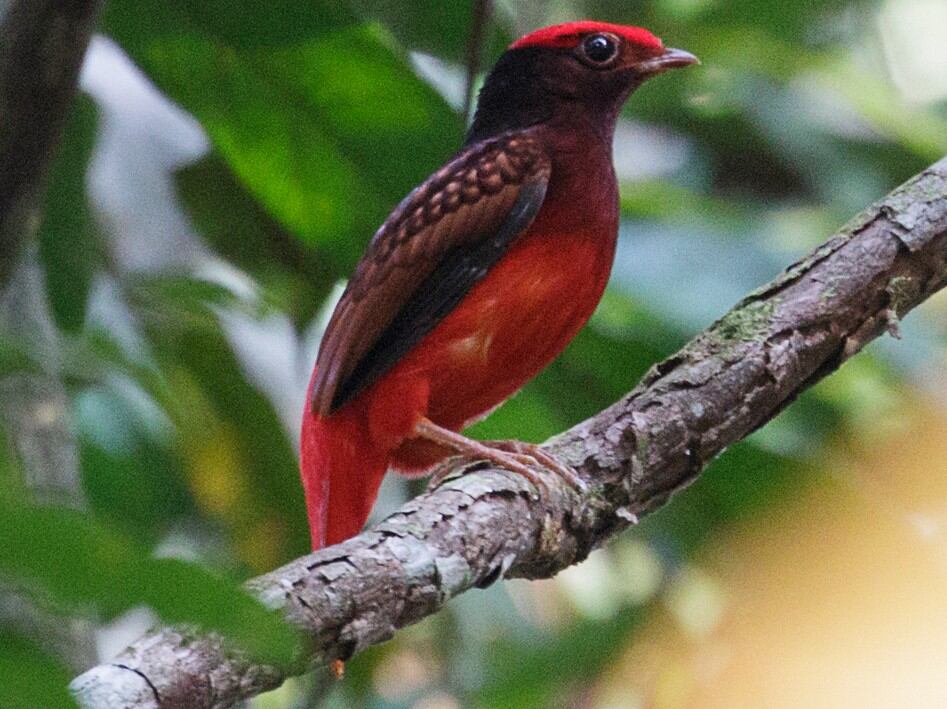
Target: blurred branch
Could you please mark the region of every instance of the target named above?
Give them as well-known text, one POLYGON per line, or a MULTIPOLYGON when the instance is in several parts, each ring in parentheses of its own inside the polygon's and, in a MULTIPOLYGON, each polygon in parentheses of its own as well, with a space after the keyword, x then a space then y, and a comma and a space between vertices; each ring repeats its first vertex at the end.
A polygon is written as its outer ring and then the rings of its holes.
POLYGON ((38 209, 46 175, 59 142, 76 90, 78 74, 99 12, 100 0, 0 0, 0 167, 0 284, 5 283, 19 259, 23 246, 31 237, 39 221, 38 209))
MULTIPOLYGON (((774 417, 803 391, 833 371, 883 331, 897 334, 898 319, 947 284, 947 157, 869 209, 770 284, 753 293, 674 356, 654 367, 634 390, 611 407, 547 443, 549 450, 574 466, 590 484, 590 492, 580 494, 552 476, 542 491, 506 472, 468 463, 433 491, 419 497, 374 528, 342 544, 319 551, 250 582, 249 588, 310 636, 314 665, 345 657, 390 638, 396 630, 437 612, 448 599, 473 587, 484 587, 503 577, 545 578, 586 558, 590 551, 668 500, 673 492, 692 482, 711 459, 774 417)), ((285 670, 256 665, 217 637, 178 628, 158 628, 108 663, 76 678, 72 688, 84 707, 223 707, 281 684, 285 670)))
POLYGON ((485 42, 492 13, 493 0, 474 0, 470 34, 466 51, 466 80, 463 113, 466 125, 470 122, 476 83, 482 61, 483 47, 485 42))
MULTIPOLYGON (((41 220, 40 207, 47 174, 57 150, 76 91, 78 75, 99 10, 99 0, 0 0, 0 337, 12 337, 38 356, 41 371, 7 371, 0 376, 0 421, 16 453, 26 489, 40 503, 73 506, 83 506, 75 442, 67 420, 68 398, 58 375, 58 343, 48 306, 43 272, 31 243, 41 220)), ((89 667, 96 655, 91 626, 86 621, 64 620, 37 607, 32 599, 5 585, 0 583, 0 625, 35 640, 74 669, 89 667)))

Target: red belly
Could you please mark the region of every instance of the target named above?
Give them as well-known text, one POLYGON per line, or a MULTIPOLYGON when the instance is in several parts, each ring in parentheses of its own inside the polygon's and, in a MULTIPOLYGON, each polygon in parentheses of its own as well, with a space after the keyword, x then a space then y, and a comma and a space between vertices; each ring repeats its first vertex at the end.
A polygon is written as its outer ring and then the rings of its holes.
MULTIPOLYGON (((595 310, 607 281, 614 253, 614 234, 551 235, 532 232, 525 234, 484 279, 474 287, 464 300, 371 390, 372 430, 396 439, 421 415, 440 425, 456 431, 492 410, 534 377, 561 352, 595 310), (407 418, 402 413, 409 400, 415 410, 407 418)), ((408 472, 426 468, 444 456, 447 452, 422 441, 404 440, 392 457, 394 466, 408 472)))

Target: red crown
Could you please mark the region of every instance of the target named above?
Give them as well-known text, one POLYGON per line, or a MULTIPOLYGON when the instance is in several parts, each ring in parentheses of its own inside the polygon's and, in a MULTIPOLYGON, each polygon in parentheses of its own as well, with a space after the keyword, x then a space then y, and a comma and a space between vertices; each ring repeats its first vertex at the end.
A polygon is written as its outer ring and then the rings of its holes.
POLYGON ((540 29, 526 35, 511 44, 510 49, 529 47, 567 48, 576 46, 582 36, 598 32, 609 32, 624 38, 627 42, 652 49, 659 50, 664 48, 662 41, 644 28, 591 21, 576 21, 552 26, 540 29))

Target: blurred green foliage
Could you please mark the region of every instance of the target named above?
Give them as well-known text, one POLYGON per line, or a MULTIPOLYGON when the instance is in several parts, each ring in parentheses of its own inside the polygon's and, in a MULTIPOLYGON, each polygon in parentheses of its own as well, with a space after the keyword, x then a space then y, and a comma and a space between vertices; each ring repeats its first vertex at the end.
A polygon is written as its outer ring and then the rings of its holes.
POLYGON ((45 266, 49 302, 57 324, 65 331, 73 332, 81 328, 85 317, 85 308, 95 270, 102 265, 101 245, 96 238, 94 219, 89 209, 85 186, 85 177, 94 142, 97 120, 96 112, 91 100, 83 96, 77 101, 59 157, 55 163, 49 184, 42 225, 39 234, 40 254, 45 266))
POLYGON ((31 709, 35 707, 43 707, 49 709, 73 709, 77 706, 68 691, 67 685, 71 678, 64 667, 48 657, 30 641, 10 633, 0 631, 0 704, 11 709, 31 709))
MULTIPOLYGON (((464 74, 472 3, 282 0, 275 3, 109 0, 99 30, 114 39, 165 95, 199 120, 212 145, 175 176, 180 205, 212 259, 174 267, 128 268, 119 255, 135 227, 89 199, 85 183, 103 113, 82 97, 75 110, 46 197, 39 256, 56 327, 58 371, 67 384, 88 512, 37 508, 23 489, 9 441, 0 446, 0 572, 56 612, 107 621, 138 605, 149 605, 166 622, 181 622, 225 632, 232 640, 263 658, 286 663, 297 645, 295 636, 239 590, 239 581, 303 554, 308 548, 288 401, 299 395, 314 353, 311 346, 339 283, 393 205, 460 145, 464 119, 423 79, 411 52, 433 54, 448 82, 464 74), (300 375, 266 387, 245 352, 288 351, 300 375), (282 339, 261 345, 231 327, 236 317, 247 323, 288 323, 282 339), (97 284, 110 294, 105 310, 94 302, 97 284), (153 557, 170 551, 196 561, 153 557)), ((491 61, 524 25, 585 17, 643 25, 703 58, 703 67, 647 83, 630 102, 624 118, 662 129, 649 137, 622 138, 615 150, 635 156, 641 148, 643 174, 622 177, 623 237, 613 283, 590 325, 538 380, 472 430, 481 437, 541 440, 614 402, 656 361, 840 222, 947 151, 947 112, 943 103, 912 105, 901 97, 887 70, 874 18, 882 3, 874 0, 762 3, 757 0, 500 3, 488 29, 484 55, 491 61), (736 260, 736 275, 715 272, 707 265, 722 248, 736 260), (663 258, 676 275, 653 278, 663 258)), ((501 586, 454 602, 445 612, 351 662, 348 679, 329 695, 330 706, 411 707, 426 696, 456 701, 445 706, 570 706, 656 603, 623 607, 606 618, 583 617, 579 604, 556 623, 545 623, 514 605, 501 586)), ((642 524, 634 538, 647 542, 669 575, 719 528, 778 503, 791 487, 819 474, 816 452, 827 436, 857 420, 863 402, 882 406, 903 380, 929 364, 917 351, 943 356, 943 338, 921 320, 905 337, 931 345, 915 351, 873 348, 856 374, 843 373, 799 402, 772 427, 728 452, 687 492, 642 524)), ((0 706, 68 706, 64 669, 28 639, 0 634, 0 706)), ((27 343, 0 337, 0 376, 47 367, 48 353, 31 352, 27 343)), ((259 700, 259 707, 302 706, 313 689, 306 681, 259 700)), ((394 486, 380 502, 388 510, 399 495, 394 486)))
POLYGON ((293 631, 257 601, 199 566, 177 559, 149 558, 145 551, 75 511, 32 507, 22 502, 0 508, 5 523, 0 529, 0 569, 12 579, 34 589, 39 596, 60 607, 79 612, 93 607, 104 621, 138 605, 149 605, 164 619, 173 623, 199 622, 202 629, 221 632, 263 662, 288 666, 298 648, 293 631))

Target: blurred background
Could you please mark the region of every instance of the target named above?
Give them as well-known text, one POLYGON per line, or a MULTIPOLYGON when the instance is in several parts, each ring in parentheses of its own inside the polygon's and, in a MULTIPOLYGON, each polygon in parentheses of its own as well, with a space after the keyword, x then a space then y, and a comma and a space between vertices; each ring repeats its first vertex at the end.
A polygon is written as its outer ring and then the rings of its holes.
MULTIPOLYGON (((305 387, 328 312, 373 231, 402 196, 451 155, 463 139, 469 75, 478 81, 512 38, 542 25, 585 17, 643 26, 703 59, 703 66, 665 75, 641 88, 624 111, 614 151, 622 188, 623 225, 611 286, 589 326, 545 373, 473 431, 476 436, 540 441, 596 412, 630 389, 645 371, 884 193, 947 153, 947 0, 839 0, 781 3, 747 0, 593 0, 512 2, 341 0, 211 1, 109 0, 81 76, 82 91, 51 179, 38 246, 16 274, 14 301, 0 319, 0 707, 70 706, 64 685, 75 672, 112 656, 158 620, 191 622, 225 631, 266 659, 285 657, 288 634, 238 594, 239 582, 308 552, 296 450, 305 387)), ((303 676, 251 702, 253 709, 336 707, 443 709, 501 707, 675 708, 682 707, 942 707, 947 705, 947 302, 942 294, 906 319, 901 340, 884 338, 796 403, 775 422, 720 457, 693 487, 584 563, 547 582, 507 582, 463 595, 438 614, 351 661, 344 683, 303 676)), ((383 487, 376 520, 424 487, 392 479, 383 487)))

